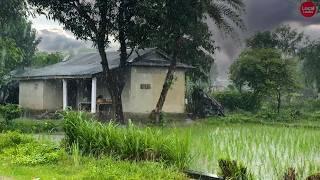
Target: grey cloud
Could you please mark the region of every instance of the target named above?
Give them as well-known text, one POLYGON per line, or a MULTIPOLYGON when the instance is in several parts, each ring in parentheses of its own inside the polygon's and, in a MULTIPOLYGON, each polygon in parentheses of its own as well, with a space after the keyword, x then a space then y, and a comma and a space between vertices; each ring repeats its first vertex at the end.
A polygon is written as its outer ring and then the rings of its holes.
POLYGON ((90 48, 91 43, 87 43, 73 38, 64 33, 55 30, 45 29, 46 30, 42 30, 38 31, 38 35, 41 39, 41 43, 39 44, 38 49, 42 51, 50 51, 48 52, 57 51, 65 51, 82 48, 90 48))
MULTIPOLYGON (((238 42, 238 40, 229 38, 220 38, 223 37, 216 32, 214 38, 221 49, 219 53, 218 51, 216 57, 216 62, 219 67, 219 75, 223 78, 227 78, 228 73, 228 69, 230 65, 237 57, 243 48, 244 46, 244 40, 254 34, 255 32, 260 31, 270 30, 275 28, 280 25, 287 24, 300 31, 304 31, 306 35, 310 36, 312 40, 313 39, 320 38, 320 14, 317 15, 311 18, 306 18, 301 15, 299 10, 300 6, 300 0, 245 0, 246 8, 246 14, 244 15, 244 19, 247 25, 247 30, 241 33, 241 43, 238 42), (318 28, 314 26, 314 25, 318 25, 318 28)), ((214 26, 210 27, 214 29, 214 26)))
POLYGON ((306 18, 301 15, 299 9, 301 4, 299 0, 246 0, 246 5, 247 13, 245 17, 248 25, 248 29, 251 31, 270 29, 275 27, 285 22, 292 21, 299 22, 304 26, 320 22, 320 16, 318 15, 311 18, 306 18))

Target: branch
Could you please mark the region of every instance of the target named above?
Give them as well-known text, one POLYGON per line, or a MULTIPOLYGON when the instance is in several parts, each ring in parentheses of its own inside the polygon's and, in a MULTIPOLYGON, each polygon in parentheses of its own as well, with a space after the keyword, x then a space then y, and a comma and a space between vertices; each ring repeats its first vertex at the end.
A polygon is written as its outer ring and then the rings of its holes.
POLYGON ((131 48, 131 50, 129 54, 127 55, 127 59, 131 56, 134 51, 135 48, 131 48))
POLYGON ((95 21, 92 19, 82 7, 81 2, 80 4, 79 0, 77 1, 72 1, 75 3, 72 3, 77 11, 78 11, 79 15, 86 19, 87 20, 89 25, 93 32, 97 34, 98 32, 95 21))

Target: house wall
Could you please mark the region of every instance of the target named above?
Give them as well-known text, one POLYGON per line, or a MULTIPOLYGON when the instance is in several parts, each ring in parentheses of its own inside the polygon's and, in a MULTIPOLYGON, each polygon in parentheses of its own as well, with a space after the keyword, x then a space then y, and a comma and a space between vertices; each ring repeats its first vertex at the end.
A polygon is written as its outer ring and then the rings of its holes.
POLYGON ((25 81, 20 81, 19 86, 19 103, 23 108, 35 110, 43 110, 43 103, 44 81, 38 80, 29 80, 25 81))
MULTIPOLYGON (((160 95, 167 71, 167 68, 137 67, 132 67, 126 77, 128 80, 123 90, 122 97, 124 112, 133 113, 150 113, 155 107, 160 95), (150 86, 147 88, 141 88, 141 84, 150 86)), ((61 80, 25 80, 20 82, 19 104, 26 109, 39 110, 56 110, 62 108, 62 84, 61 80)), ((163 109, 164 112, 173 113, 185 113, 185 70, 177 70, 175 73, 175 80, 168 93, 163 109)), ((101 95, 105 98, 110 98, 110 95, 106 87, 106 82, 103 82, 102 79, 98 78, 97 87, 97 96, 101 95)), ((90 102, 91 96, 85 98, 83 93, 85 86, 89 86, 90 82, 86 85, 79 82, 84 82, 84 80, 79 80, 77 95, 77 102, 87 101, 90 102)), ((90 85, 87 89, 92 87, 90 85)))
MULTIPOLYGON (((136 67, 132 67, 131 72, 131 78, 129 92, 129 101, 124 101, 124 111, 134 113, 150 113, 154 109, 159 98, 166 75, 167 71, 167 68, 152 68, 136 67), (141 84, 150 85, 150 89, 141 89, 141 84)), ((171 88, 168 93, 163 109, 164 112, 173 113, 185 113, 185 70, 177 70, 175 74, 175 80, 171 88)))
POLYGON ((63 95, 62 84, 61 80, 45 80, 47 81, 43 81, 43 91, 43 109, 51 111, 53 110, 62 109, 63 103, 63 95))
POLYGON ((23 80, 25 81, 20 81, 19 86, 19 103, 23 108, 35 110, 47 110, 51 111, 59 109, 63 108, 62 107, 62 84, 60 80, 23 80))

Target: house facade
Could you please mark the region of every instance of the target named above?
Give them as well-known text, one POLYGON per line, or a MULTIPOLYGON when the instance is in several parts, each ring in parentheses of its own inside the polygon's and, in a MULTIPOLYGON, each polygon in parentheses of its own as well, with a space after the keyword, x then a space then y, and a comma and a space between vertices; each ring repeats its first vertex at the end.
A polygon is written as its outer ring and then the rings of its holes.
MULTIPOLYGON (((106 86, 108 82, 103 80, 101 61, 99 54, 95 52, 93 53, 81 53, 69 59, 57 64, 38 69, 27 69, 14 75, 15 79, 19 80, 19 104, 26 109, 44 111, 54 111, 70 107, 74 109, 91 111, 93 114, 101 110, 101 105, 111 105, 110 95, 106 86)), ((122 94, 124 112, 131 113, 149 113, 154 109, 161 92, 162 88, 170 62, 170 57, 158 49, 146 49, 134 52, 129 59, 129 67, 126 73, 126 84, 122 94)), ((163 111, 169 113, 185 113, 185 72, 191 67, 184 64, 178 63, 174 82, 168 93, 166 101, 164 105, 163 111)), ((119 52, 108 52, 108 62, 111 69, 119 67, 119 52)))

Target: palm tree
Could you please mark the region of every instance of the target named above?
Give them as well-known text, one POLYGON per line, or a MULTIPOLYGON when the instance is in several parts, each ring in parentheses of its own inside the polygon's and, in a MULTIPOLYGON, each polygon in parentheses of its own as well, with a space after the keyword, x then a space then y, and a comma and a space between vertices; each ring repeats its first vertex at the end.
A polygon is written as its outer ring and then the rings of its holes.
POLYGON ((167 4, 167 9, 165 10, 164 23, 163 29, 170 29, 171 33, 167 36, 160 37, 161 40, 156 45, 160 47, 173 56, 171 63, 166 76, 160 96, 155 109, 153 112, 156 121, 159 121, 160 115, 168 92, 174 78, 174 74, 176 67, 177 59, 181 59, 190 64, 196 66, 197 72, 192 76, 201 77, 199 74, 207 74, 213 59, 210 55, 208 58, 208 53, 213 54, 216 48, 212 39, 211 40, 212 34, 208 28, 207 22, 204 22, 204 18, 208 18, 214 22, 222 33, 230 35, 238 28, 243 30, 245 27, 241 14, 246 10, 242 0, 164 0, 167 4), (165 38, 169 39, 168 43, 164 43, 165 38))
POLYGON ((241 16, 245 11, 245 6, 243 2, 243 0, 202 0, 203 6, 205 8, 206 12, 212 21, 216 24, 220 31, 224 32, 225 33, 233 33, 236 27, 237 28, 244 29, 245 27, 244 22, 241 16))

